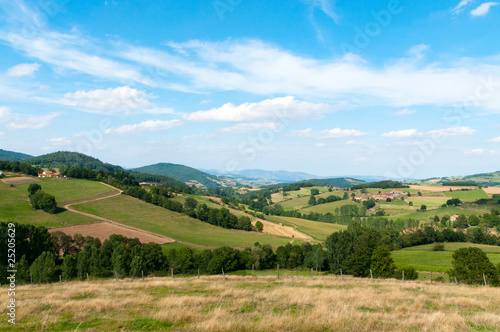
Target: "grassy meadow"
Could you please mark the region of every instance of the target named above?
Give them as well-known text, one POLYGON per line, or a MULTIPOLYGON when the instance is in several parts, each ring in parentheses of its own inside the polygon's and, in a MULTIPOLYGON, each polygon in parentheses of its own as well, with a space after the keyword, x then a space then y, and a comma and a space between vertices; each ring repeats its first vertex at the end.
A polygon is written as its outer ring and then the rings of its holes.
MULTIPOLYGON (((45 192, 54 195, 58 204, 65 202, 72 202, 88 198, 89 197, 118 191, 100 182, 76 179, 72 179, 42 178, 39 179, 43 181, 37 182, 45 192)), ((26 184, 15 185, 19 190, 28 195, 28 188, 30 184, 26 183, 26 184)))
POLYGON ((327 223, 320 222, 297 218, 290 217, 276 216, 267 216, 266 219, 273 222, 279 223, 296 228, 299 231, 310 236, 316 240, 321 241, 325 241, 327 237, 333 233, 338 231, 347 229, 347 226, 343 225, 327 223))
POLYGON ((0 221, 4 221, 33 224, 38 226, 53 227, 60 227, 64 226, 91 223, 96 221, 95 219, 77 214, 70 211, 59 209, 59 212, 55 214, 49 214, 40 210, 34 210, 29 203, 27 195, 19 190, 15 187, 11 187, 0 181, 0 221))
MULTIPOLYGON (((18 286, 16 290, 17 322, 15 326, 9 325, 6 319, 0 320, 0 331, 274 331, 492 331, 500 329, 500 288, 474 287, 417 281, 378 280, 331 277, 312 278, 300 277, 243 277, 228 275, 226 281, 220 276, 193 278, 158 278, 94 281, 18 286)), ((0 301, 5 304, 8 300, 7 291, 1 291, 0 301)), ((7 306, 2 306, 0 313, 6 317, 7 306)))
POLYGON ((489 259, 495 266, 500 263, 500 247, 479 244, 465 243, 445 243, 445 251, 432 251, 433 244, 411 247, 391 252, 391 254, 397 267, 401 267, 410 265, 415 267, 416 271, 421 271, 446 272, 452 268, 452 256, 454 251, 466 247, 476 247, 485 251, 489 259))

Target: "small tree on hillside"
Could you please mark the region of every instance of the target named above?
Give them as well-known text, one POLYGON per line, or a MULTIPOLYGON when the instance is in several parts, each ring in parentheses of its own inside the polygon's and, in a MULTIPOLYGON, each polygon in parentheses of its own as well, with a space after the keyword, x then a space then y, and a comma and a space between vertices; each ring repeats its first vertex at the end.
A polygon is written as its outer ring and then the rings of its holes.
POLYGON ((255 226, 257 230, 257 231, 262 232, 264 227, 263 223, 261 221, 257 221, 255 225, 255 226))
POLYGON ((486 277, 489 284, 495 286, 499 284, 498 271, 489 259, 484 251, 478 248, 470 247, 459 249, 453 253, 452 269, 448 273, 451 279, 452 278, 456 277, 458 282, 463 282, 467 284, 481 284, 484 282, 483 277, 483 272, 486 277))
POLYGON ((311 196, 308 202, 309 205, 316 205, 317 201, 316 203, 316 198, 313 196, 311 196))
POLYGON ((35 183, 31 183, 33 184, 30 184, 28 188, 28 192, 30 196, 35 194, 38 191, 42 189, 42 188, 39 184, 35 183))

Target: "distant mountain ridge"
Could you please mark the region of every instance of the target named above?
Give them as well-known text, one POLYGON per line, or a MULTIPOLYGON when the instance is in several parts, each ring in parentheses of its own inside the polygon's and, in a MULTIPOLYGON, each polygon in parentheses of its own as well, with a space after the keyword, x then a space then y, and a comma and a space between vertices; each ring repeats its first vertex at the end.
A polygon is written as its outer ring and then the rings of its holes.
POLYGON ((4 160, 11 161, 11 162, 24 160, 30 158, 34 156, 32 156, 27 154, 11 151, 0 149, 0 160, 4 160))
POLYGON ((315 175, 302 172, 293 172, 280 170, 276 171, 270 171, 259 169, 248 169, 239 171, 227 172, 220 171, 211 169, 209 170, 203 169, 199 169, 208 174, 219 176, 239 178, 250 179, 260 179, 278 183, 283 182, 296 182, 313 178, 322 178, 315 175))
POLYGON ((132 171, 153 174, 168 176, 172 178, 190 185, 194 184, 194 185, 198 186, 202 185, 206 187, 214 187, 234 184, 224 180, 218 177, 188 166, 178 164, 164 163, 155 164, 132 169, 132 171))

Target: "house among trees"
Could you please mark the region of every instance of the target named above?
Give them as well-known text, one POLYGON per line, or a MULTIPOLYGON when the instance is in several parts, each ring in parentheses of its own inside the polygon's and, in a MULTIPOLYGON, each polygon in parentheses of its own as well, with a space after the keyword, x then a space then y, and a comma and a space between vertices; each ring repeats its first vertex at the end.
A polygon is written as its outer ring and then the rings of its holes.
POLYGON ((373 194, 372 198, 376 200, 386 200, 387 198, 394 199, 394 195, 388 194, 373 194))
POLYGON ((392 194, 397 196, 402 195, 406 195, 406 192, 404 191, 398 191, 394 190, 390 192, 392 194))
POLYGON ((43 171, 42 173, 38 173, 38 177, 43 178, 49 178, 53 177, 57 178, 62 176, 61 175, 60 173, 56 173, 51 171, 43 171))
POLYGON ((453 222, 454 222, 458 219, 459 215, 457 214, 458 215, 454 215, 450 216, 450 221, 453 222))
POLYGON ((355 195, 354 200, 359 201, 366 201, 369 199, 360 196, 356 196, 355 195))

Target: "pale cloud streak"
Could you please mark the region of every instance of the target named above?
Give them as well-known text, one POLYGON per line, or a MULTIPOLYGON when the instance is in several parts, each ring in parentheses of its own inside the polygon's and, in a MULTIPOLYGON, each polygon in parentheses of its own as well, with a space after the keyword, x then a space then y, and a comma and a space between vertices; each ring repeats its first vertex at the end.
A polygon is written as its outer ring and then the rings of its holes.
POLYGON ((308 128, 303 130, 299 130, 292 132, 292 136, 303 137, 307 138, 320 139, 341 138, 352 137, 356 137, 368 135, 369 133, 358 130, 352 129, 346 129, 336 128, 316 131, 311 128, 308 128))
POLYGON ((24 64, 20 64, 12 67, 7 70, 7 76, 16 77, 29 76, 33 76, 35 72, 39 69, 41 65, 37 63, 27 64, 28 63, 24 64))
POLYGON ((149 121, 144 121, 138 124, 130 125, 124 125, 120 127, 113 129, 107 129, 104 133, 109 134, 113 133, 116 134, 133 134, 148 131, 148 132, 153 131, 166 131, 179 126, 183 125, 183 122, 179 120, 147 120, 149 121))
POLYGON ((467 136, 475 134, 477 130, 467 127, 452 127, 454 128, 449 128, 433 130, 425 132, 420 132, 416 129, 409 129, 393 131, 388 132, 382 134, 383 137, 392 138, 401 138, 424 137, 446 137, 463 136, 467 136))
POLYGON ((403 110, 397 111, 393 113, 393 115, 400 116, 406 115, 410 115, 416 113, 416 110, 404 109, 403 110))
POLYGON ((51 120, 59 116, 61 113, 57 112, 38 116, 32 116, 20 114, 16 114, 8 125, 9 128, 14 129, 41 129, 46 127, 50 124, 51 120))

